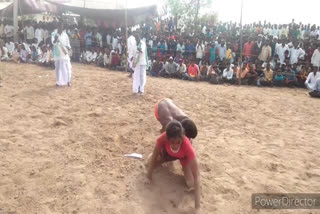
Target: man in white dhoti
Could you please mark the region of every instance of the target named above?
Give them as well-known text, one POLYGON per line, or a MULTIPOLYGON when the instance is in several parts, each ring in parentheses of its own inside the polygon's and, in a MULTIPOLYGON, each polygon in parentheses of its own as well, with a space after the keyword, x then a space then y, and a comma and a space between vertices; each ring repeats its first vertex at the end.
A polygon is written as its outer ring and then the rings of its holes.
POLYGON ((56 85, 59 86, 64 86, 66 85, 71 86, 71 83, 72 69, 70 61, 69 52, 67 52, 71 49, 70 42, 69 38, 65 31, 66 30, 62 31, 59 27, 57 34, 56 32, 55 38, 53 42, 53 55, 55 60, 56 80, 56 85))
POLYGON ((130 73, 129 77, 132 77, 133 69, 132 65, 133 63, 133 58, 135 55, 137 51, 137 44, 136 40, 131 31, 129 31, 128 34, 130 35, 127 40, 128 53, 127 57, 128 55, 128 68, 130 73))
POLYGON ((141 96, 144 92, 144 88, 146 83, 146 71, 148 60, 146 43, 142 40, 141 40, 139 35, 136 36, 137 46, 137 51, 134 57, 133 65, 132 65, 134 69, 133 82, 133 93, 136 94, 141 94, 141 96))

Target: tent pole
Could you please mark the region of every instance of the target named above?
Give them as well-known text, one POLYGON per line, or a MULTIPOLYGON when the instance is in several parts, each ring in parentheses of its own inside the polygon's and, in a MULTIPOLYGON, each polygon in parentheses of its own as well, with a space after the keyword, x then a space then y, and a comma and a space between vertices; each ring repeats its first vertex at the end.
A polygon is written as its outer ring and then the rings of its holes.
POLYGON ((14 34, 14 41, 17 42, 18 42, 18 1, 20 0, 14 0, 13 3, 13 18, 14 34))
POLYGON ((241 10, 240 25, 240 58, 239 65, 240 63, 239 68, 240 66, 239 73, 239 85, 241 85, 241 80, 242 66, 243 50, 243 28, 242 24, 243 12, 243 0, 241 0, 241 10))
MULTIPOLYGON (((128 49, 128 43, 127 45, 128 37, 128 31, 127 27, 128 29, 127 16, 127 0, 126 0, 125 13, 125 26, 126 40, 126 45, 128 49)), ((128 68, 128 63, 126 63, 125 73, 126 72, 127 74, 128 68)), ((126 60, 128 57, 128 50, 126 50, 126 60)))

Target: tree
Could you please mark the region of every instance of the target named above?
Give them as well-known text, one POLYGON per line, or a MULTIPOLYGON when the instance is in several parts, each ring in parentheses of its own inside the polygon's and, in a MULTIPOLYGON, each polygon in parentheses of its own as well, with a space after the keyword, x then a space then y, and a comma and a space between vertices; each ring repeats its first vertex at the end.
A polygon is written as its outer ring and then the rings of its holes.
POLYGON ((200 13, 201 15, 201 8, 208 7, 210 7, 212 3, 212 0, 168 0, 168 5, 170 13, 175 16, 178 15, 186 22, 184 23, 193 23, 194 27, 198 26, 198 17, 200 13))

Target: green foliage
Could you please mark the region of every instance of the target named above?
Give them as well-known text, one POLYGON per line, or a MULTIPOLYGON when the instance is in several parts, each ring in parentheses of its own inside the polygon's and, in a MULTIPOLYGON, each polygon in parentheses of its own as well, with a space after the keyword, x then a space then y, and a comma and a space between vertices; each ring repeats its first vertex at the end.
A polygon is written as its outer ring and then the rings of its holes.
POLYGON ((175 15, 181 16, 181 17, 185 22, 186 23, 192 23, 194 22, 197 15, 202 13, 201 12, 201 8, 207 8, 211 6, 212 2, 212 0, 168 0, 168 5, 169 11, 172 15, 177 16, 175 15), (199 8, 196 7, 200 6, 199 7, 199 8), (198 14, 197 13, 198 10, 198 14))

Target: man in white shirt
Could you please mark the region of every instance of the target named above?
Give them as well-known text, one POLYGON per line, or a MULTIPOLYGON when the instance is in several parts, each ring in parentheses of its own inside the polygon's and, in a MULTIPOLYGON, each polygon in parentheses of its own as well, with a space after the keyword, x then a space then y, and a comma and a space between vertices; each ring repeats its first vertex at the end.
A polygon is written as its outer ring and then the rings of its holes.
POLYGON ((15 46, 15 44, 13 42, 9 41, 7 41, 5 45, 7 49, 10 56, 12 56, 15 46))
POLYGON ((57 79, 56 85, 58 86, 62 86, 66 85, 71 86, 72 67, 71 66, 69 54, 69 50, 71 50, 70 41, 68 36, 65 30, 63 32, 61 28, 60 29, 59 27, 58 32, 55 36, 54 42, 53 43, 55 51, 55 55, 54 53, 56 64, 55 62, 57 79))
POLYGON ((39 44, 42 40, 43 42, 43 35, 44 31, 40 25, 39 24, 35 31, 35 37, 37 40, 37 44, 39 44))
POLYGON ((4 33, 6 38, 8 39, 12 39, 14 34, 14 27, 11 25, 7 23, 4 28, 4 33))
POLYGON ((114 51, 117 47, 118 43, 118 38, 115 32, 114 35, 112 39, 112 47, 114 51))
POLYGON ((313 66, 319 68, 320 66, 320 45, 318 45, 318 47, 314 52, 311 59, 311 62, 313 66))
POLYGON ((282 63, 283 65, 285 58, 285 52, 288 51, 289 51, 289 49, 287 45, 286 46, 284 39, 282 42, 282 45, 278 46, 277 50, 276 48, 276 53, 279 57, 281 65, 282 63))
POLYGON ((305 82, 306 87, 310 90, 312 91, 315 90, 316 82, 319 78, 320 80, 320 73, 316 67, 313 67, 313 72, 310 72, 308 76, 306 81, 305 82))
POLYGON ((133 93, 136 94, 141 94, 141 96, 144 92, 144 88, 146 83, 146 71, 148 59, 147 52, 147 48, 145 42, 141 40, 139 35, 136 35, 137 47, 137 51, 134 57, 134 61, 133 66, 134 70, 133 83, 133 93))
POLYGON ((106 41, 108 46, 111 45, 112 36, 111 35, 109 31, 106 36, 106 41))
POLYGON ((129 38, 127 40, 127 47, 128 59, 127 59, 129 67, 130 75, 129 74, 130 78, 132 76, 133 66, 133 58, 135 55, 137 51, 137 44, 136 39, 133 35, 131 31, 127 32, 129 33, 129 38))
POLYGON ((0 38, 3 38, 4 36, 4 22, 3 24, 2 20, 0 20, 0 38))
POLYGON ((34 29, 29 23, 25 28, 24 31, 25 29, 27 43, 30 44, 31 44, 34 38, 35 38, 35 34, 34 29))
POLYGON ((225 82, 230 82, 230 84, 233 80, 234 68, 233 70, 234 66, 232 63, 230 66, 230 63, 228 63, 226 68, 224 69, 222 77, 225 82))
POLYGON ((205 49, 205 44, 204 46, 203 41, 198 41, 196 48, 196 59, 199 61, 196 63, 199 63, 202 59, 204 55, 205 49))
POLYGON ((290 49, 290 64, 292 65, 298 63, 298 60, 302 60, 303 59, 305 55, 305 51, 301 48, 300 49, 299 45, 295 45, 291 48, 290 49))
POLYGON ((98 45, 101 49, 103 47, 102 36, 99 32, 98 30, 96 33, 97 46, 98 45))

